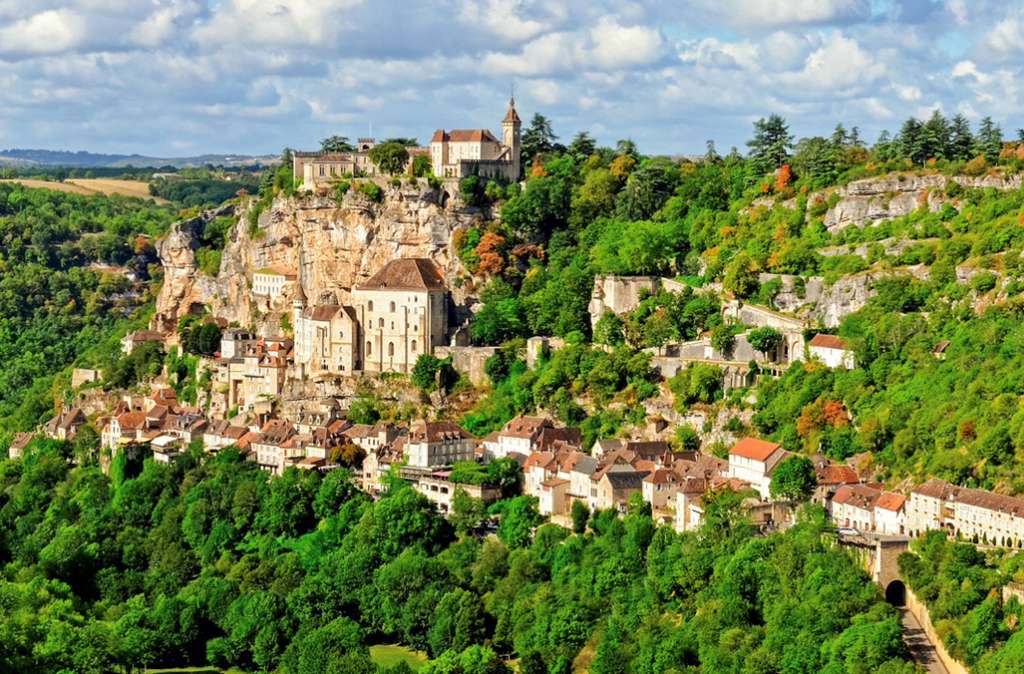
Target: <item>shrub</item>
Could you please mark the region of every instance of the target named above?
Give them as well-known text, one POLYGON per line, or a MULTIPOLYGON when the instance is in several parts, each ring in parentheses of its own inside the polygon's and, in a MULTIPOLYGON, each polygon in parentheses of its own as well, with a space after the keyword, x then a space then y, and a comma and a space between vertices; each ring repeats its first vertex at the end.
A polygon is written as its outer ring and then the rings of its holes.
POLYGON ((384 195, 383 191, 375 182, 369 181, 359 185, 358 190, 361 193, 371 201, 378 203, 382 202, 384 195))

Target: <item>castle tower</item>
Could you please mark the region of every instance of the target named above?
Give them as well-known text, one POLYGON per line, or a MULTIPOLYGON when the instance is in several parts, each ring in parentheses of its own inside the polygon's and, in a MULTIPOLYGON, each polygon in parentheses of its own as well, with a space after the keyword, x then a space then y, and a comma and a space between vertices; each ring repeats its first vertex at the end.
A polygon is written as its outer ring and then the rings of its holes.
POLYGON ((514 105, 514 97, 510 99, 509 109, 502 123, 502 141, 505 146, 511 149, 511 153, 512 169, 507 177, 513 181, 518 181, 521 174, 521 120, 516 111, 514 105))

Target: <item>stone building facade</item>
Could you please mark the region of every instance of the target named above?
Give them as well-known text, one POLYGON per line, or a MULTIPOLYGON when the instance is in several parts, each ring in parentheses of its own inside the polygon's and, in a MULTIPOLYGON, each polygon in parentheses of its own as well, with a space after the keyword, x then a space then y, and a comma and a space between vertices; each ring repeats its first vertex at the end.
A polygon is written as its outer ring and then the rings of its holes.
POLYGON ((521 171, 521 121, 511 99, 507 113, 502 122, 502 137, 499 141, 488 129, 458 129, 447 131, 440 129, 435 132, 430 142, 430 153, 433 170, 436 176, 446 178, 461 178, 472 175, 488 178, 498 178, 510 181, 518 181, 521 171))
POLYGON ((420 258, 404 258, 392 261, 363 284, 353 289, 351 305, 340 305, 335 298, 310 307, 300 281, 294 290, 292 319, 295 338, 295 360, 301 375, 348 374, 357 371, 409 373, 419 356, 446 344, 448 333, 448 297, 440 270, 429 260, 420 258))

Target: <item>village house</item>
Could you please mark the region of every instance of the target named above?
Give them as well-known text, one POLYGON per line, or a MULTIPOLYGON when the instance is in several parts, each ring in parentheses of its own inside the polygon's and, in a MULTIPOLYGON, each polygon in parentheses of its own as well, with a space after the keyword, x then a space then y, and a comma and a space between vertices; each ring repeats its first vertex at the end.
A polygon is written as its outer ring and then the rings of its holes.
POLYGON ((905 531, 905 505, 908 498, 904 495, 887 491, 882 493, 875 505, 874 522, 874 532, 890 535, 903 535, 905 531))
POLYGON ((240 411, 250 411, 257 402, 274 398, 280 396, 284 387, 289 360, 294 357, 291 340, 270 340, 260 339, 252 342, 241 340, 232 340, 231 347, 239 346, 244 342, 244 349, 241 355, 219 358, 214 361, 215 373, 215 380, 226 396, 228 408, 236 408, 240 411))
POLYGON ((76 434, 79 428, 87 423, 87 418, 83 411, 77 407, 68 408, 63 410, 46 424, 43 429, 45 435, 52 439, 69 441, 74 440, 76 434))
POLYGON ((835 493, 830 503, 829 509, 833 519, 839 527, 852 528, 862 532, 870 532, 875 530, 875 506, 882 494, 881 490, 863 485, 842 485, 835 493))
POLYGON ((643 499, 650 504, 654 510, 662 510, 671 505, 675 504, 676 494, 681 480, 674 470, 666 468, 657 468, 643 478, 641 488, 643 499))
POLYGON ((32 433, 24 432, 22 433, 16 433, 9 447, 9 459, 17 459, 22 457, 24 450, 36 435, 32 433))
POLYGON ((605 472, 597 483, 597 498, 596 505, 598 509, 616 508, 621 511, 625 511, 626 503, 633 494, 641 491, 644 478, 648 475, 648 471, 624 470, 605 472))
POLYGON ((261 428, 260 432, 252 442, 251 448, 255 453, 257 465, 275 475, 283 474, 285 468, 296 463, 304 457, 301 450, 295 442, 296 432, 292 424, 280 419, 274 419, 269 421, 261 428))
POLYGON ((993 544, 1017 547, 1024 541, 1024 499, 994 493, 982 490, 959 487, 937 478, 933 478, 911 491, 905 507, 906 511, 905 519, 910 535, 918 536, 931 529, 944 529, 951 535, 993 544))
POLYGON ((564 514, 568 509, 568 500, 567 496, 571 482, 566 478, 554 477, 546 480, 540 484, 539 503, 539 513, 546 516, 564 514))
POLYGON ((402 470, 402 477, 411 482, 414 488, 436 505, 442 514, 449 514, 452 510, 452 499, 457 489, 463 489, 470 497, 480 499, 487 503, 491 503, 501 498, 501 489, 495 486, 454 483, 450 480, 451 471, 442 471, 422 472, 411 470, 402 470))
POLYGON ((452 422, 419 422, 410 431, 405 447, 405 454, 408 466, 422 468, 450 466, 457 461, 475 461, 476 438, 457 424, 452 422))
POLYGON ((127 355, 130 355, 134 349, 148 342, 159 342, 163 345, 164 339, 162 334, 158 332, 149 330, 138 330, 128 333, 121 341, 122 352, 127 355))
POLYGON ((163 434, 152 439, 149 443, 153 453, 153 458, 158 462, 167 464, 172 462, 181 452, 181 440, 177 436, 163 434))
POLYGON ((246 350, 249 346, 257 341, 257 337, 252 333, 246 330, 238 328, 228 328, 222 332, 220 351, 220 357, 226 359, 231 359, 243 356, 246 350))
POLYGON ((253 285, 252 290, 253 294, 271 298, 279 298, 284 296, 289 285, 296 281, 297 277, 296 271, 279 266, 272 266, 257 270, 253 276, 253 285))
POLYGON ((815 503, 824 505, 833 498, 836 491, 843 485, 854 485, 860 483, 859 475, 850 466, 833 464, 827 461, 815 466, 816 486, 811 501, 815 503))
POLYGON ((819 360, 830 368, 842 367, 852 370, 855 366, 855 357, 852 351, 848 349, 844 340, 838 336, 823 334, 816 334, 808 344, 810 358, 819 360))
POLYGON ((510 99, 508 112, 502 122, 502 137, 500 141, 487 129, 459 129, 448 131, 439 128, 430 141, 430 155, 434 174, 439 177, 460 179, 472 175, 514 182, 519 180, 521 169, 520 163, 521 147, 521 121, 515 109, 514 99, 510 99))
POLYGON ((768 499, 770 495, 769 491, 772 471, 776 465, 789 455, 779 444, 748 437, 740 440, 729 450, 729 477, 749 482, 759 493, 763 499, 768 499))
POLYGON ((205 451, 213 453, 232 445, 237 445, 244 435, 249 432, 245 426, 237 425, 233 425, 230 420, 211 421, 204 432, 202 437, 205 451))

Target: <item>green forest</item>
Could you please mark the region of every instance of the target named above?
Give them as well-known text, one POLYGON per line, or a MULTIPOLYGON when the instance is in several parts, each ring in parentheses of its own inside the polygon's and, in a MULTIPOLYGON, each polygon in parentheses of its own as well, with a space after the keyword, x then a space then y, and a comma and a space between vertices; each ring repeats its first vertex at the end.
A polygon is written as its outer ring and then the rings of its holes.
POLYGON ((177 212, 171 207, 120 196, 86 196, 40 189, 26 189, 17 184, 0 183, 0 439, 14 431, 30 430, 53 414, 53 401, 70 383, 70 370, 73 365, 102 367, 120 358, 120 339, 131 328, 146 327, 148 310, 159 287, 161 273, 153 241, 167 231, 177 212), (130 280, 124 272, 133 273, 137 281, 130 280))
POLYGON ((94 466, 70 467, 64 442, 35 440, 22 460, 0 463, 0 671, 96 674, 139 667, 232 666, 243 670, 311 674, 409 672, 405 664, 379 670, 368 655, 371 644, 399 643, 428 654, 425 674, 502 674, 513 658, 520 674, 568 674, 575 663, 593 674, 741 673, 786 672, 813 674, 914 673, 901 637, 899 616, 848 554, 830 545, 822 511, 808 509, 802 522, 784 533, 760 537, 738 509, 742 496, 726 492, 709 501, 702 530, 681 535, 655 523, 641 501, 623 518, 614 510, 579 517, 575 534, 557 525, 542 525, 530 496, 505 501, 498 536, 480 537, 469 504, 448 521, 425 498, 397 479, 376 503, 354 488, 345 468, 325 476, 292 468, 273 479, 230 449, 204 460, 199 452, 185 455, 174 465, 130 462, 118 453, 107 477, 94 466))

